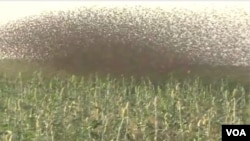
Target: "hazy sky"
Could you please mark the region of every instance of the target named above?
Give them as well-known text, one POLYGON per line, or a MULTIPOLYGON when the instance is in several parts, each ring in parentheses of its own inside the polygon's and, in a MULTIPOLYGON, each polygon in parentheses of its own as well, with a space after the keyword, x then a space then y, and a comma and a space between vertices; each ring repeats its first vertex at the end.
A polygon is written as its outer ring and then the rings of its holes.
POLYGON ((94 1, 96 2, 87 1, 42 1, 0 1, 0 24, 3 24, 7 22, 7 21, 14 20, 21 17, 38 14, 44 11, 60 10, 64 9, 68 9, 84 5, 89 5, 106 6, 119 6, 139 4, 149 7, 157 6, 164 7, 183 7, 193 9, 203 9, 204 7, 208 7, 208 6, 216 8, 221 8, 223 11, 223 7, 227 6, 232 7, 239 7, 249 12, 250 12, 250 2, 246 1, 221 1, 217 2, 207 1, 187 1, 189 2, 180 1, 176 2, 172 1, 138 1, 134 2, 130 1, 122 1, 118 2, 112 1, 94 1))

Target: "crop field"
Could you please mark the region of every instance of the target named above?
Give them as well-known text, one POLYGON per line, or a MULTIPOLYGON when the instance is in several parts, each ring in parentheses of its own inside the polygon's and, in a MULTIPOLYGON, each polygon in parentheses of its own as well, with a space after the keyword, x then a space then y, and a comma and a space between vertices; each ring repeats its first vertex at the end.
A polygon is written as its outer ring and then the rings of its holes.
POLYGON ((248 75, 249 70, 245 69, 227 68, 209 68, 204 66, 190 69, 186 74, 180 70, 179 73, 170 73, 163 78, 158 76, 144 78, 113 75, 111 74, 107 75, 95 73, 86 75, 69 73, 65 71, 52 71, 52 69, 35 63, 31 64, 24 61, 10 60, 2 60, 1 65, 0 88, 0 128, 3 141, 7 141, 8 139, 20 141, 67 141, 98 140, 134 141, 168 140, 175 141, 186 140, 215 141, 221 139, 221 124, 245 124, 250 122, 250 111, 248 107, 250 106, 249 82, 248 75), (156 83, 161 79, 160 83, 156 83), (206 72, 207 69, 211 71, 206 72))

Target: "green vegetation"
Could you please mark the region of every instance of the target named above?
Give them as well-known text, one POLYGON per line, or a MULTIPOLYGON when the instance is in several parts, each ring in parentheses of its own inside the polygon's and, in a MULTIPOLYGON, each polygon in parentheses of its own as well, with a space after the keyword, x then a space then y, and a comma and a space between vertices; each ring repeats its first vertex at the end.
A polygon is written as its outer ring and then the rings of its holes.
POLYGON ((247 69, 215 68, 207 68, 204 66, 197 66, 187 72, 179 71, 175 74, 161 76, 151 75, 151 77, 140 79, 136 77, 91 74, 87 75, 72 75, 65 72, 52 71, 48 68, 44 69, 40 69, 37 64, 32 64, 33 67, 27 65, 27 63, 14 61, 1 61, 0 90, 0 128, 2 140, 6 141, 12 136, 12 141, 80 141, 84 140, 89 141, 93 140, 102 141, 107 141, 111 140, 118 141, 149 141, 153 140, 161 141, 165 140, 178 141, 219 141, 221 137, 220 129, 222 124, 243 124, 250 123, 250 98, 248 86, 249 82, 247 69))

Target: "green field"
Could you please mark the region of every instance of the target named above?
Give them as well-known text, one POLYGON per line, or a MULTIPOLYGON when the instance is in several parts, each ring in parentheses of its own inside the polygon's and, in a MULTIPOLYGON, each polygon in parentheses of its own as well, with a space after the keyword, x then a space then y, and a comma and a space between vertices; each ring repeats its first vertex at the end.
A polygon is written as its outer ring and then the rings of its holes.
POLYGON ((0 125, 1 137, 3 141, 81 141, 112 141, 164 141, 217 141, 221 140, 221 124, 243 124, 250 123, 250 92, 249 87, 250 81, 249 68, 196 66, 191 67, 187 70, 174 70, 167 73, 157 74, 152 72, 140 76, 136 75, 135 76, 115 74, 106 75, 100 71, 95 73, 85 72, 84 75, 80 73, 70 73, 64 70, 58 70, 39 64, 22 61, 12 60, 2 60, 0 64, 0 125))

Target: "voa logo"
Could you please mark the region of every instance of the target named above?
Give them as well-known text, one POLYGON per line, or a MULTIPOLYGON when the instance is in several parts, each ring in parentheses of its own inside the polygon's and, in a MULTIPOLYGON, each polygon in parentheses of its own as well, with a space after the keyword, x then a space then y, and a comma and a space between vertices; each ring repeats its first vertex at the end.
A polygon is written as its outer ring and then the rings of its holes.
POLYGON ((237 129, 226 129, 227 135, 229 136, 233 135, 234 136, 246 136, 246 133, 244 129, 239 129, 241 130, 237 129))

